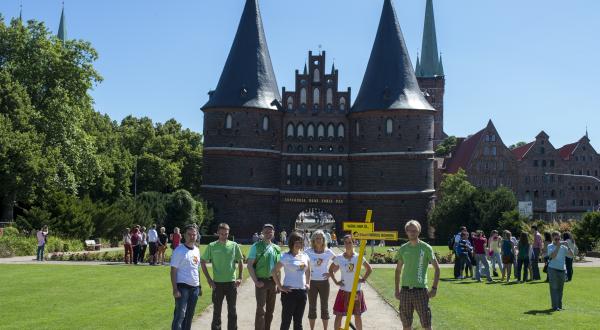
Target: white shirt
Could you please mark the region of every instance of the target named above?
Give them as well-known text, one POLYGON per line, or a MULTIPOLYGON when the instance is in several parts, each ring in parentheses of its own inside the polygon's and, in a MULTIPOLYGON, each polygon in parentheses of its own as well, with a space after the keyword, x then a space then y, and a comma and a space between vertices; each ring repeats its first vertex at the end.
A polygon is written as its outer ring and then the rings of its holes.
MULTIPOLYGON (((350 260, 345 258, 343 254, 335 257, 333 260, 333 264, 340 266, 341 275, 341 279, 344 283, 341 287, 342 291, 351 292, 353 284, 355 272, 356 267, 359 254, 355 253, 350 260)), ((361 283, 358 283, 357 290, 360 291, 361 289, 361 283)), ((363 263, 367 261, 363 256, 363 263)))
POLYGON ((200 285, 199 273, 200 255, 200 250, 195 245, 193 249, 188 248, 185 244, 180 244, 173 252, 171 259, 170 266, 177 268, 176 282, 185 284, 196 287, 200 285))
POLYGON ((306 274, 305 276, 306 267, 308 267, 310 261, 308 255, 300 251, 295 257, 290 253, 286 253, 282 255, 280 261, 283 265, 285 275, 284 279, 283 286, 288 287, 292 289, 305 289, 306 283, 306 274))
POLYGON ((158 234, 156 230, 154 229, 150 229, 148 232, 148 242, 155 243, 158 241, 158 234))
POLYGON ((317 253, 311 248, 305 251, 308 256, 310 261, 311 273, 311 280, 316 280, 318 281, 327 279, 322 275, 328 271, 329 262, 336 256, 333 251, 329 249, 325 249, 323 253, 317 253))

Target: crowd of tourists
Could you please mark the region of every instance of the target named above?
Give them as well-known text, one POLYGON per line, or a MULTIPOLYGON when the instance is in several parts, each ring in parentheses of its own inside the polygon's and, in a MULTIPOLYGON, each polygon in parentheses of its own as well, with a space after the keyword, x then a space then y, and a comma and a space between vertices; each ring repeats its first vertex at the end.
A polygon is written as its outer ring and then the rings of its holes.
POLYGON ((578 254, 578 249, 573 236, 570 232, 561 233, 557 231, 541 234, 536 226, 531 226, 531 238, 527 232, 523 232, 516 238, 509 230, 504 230, 501 234, 494 229, 488 239, 481 230, 469 233, 466 227, 461 227, 458 233, 450 239, 449 246, 455 254, 454 275, 455 279, 471 278, 481 282, 484 275, 489 283, 494 282, 492 276, 497 277, 501 276, 500 281, 511 282, 511 274, 514 267, 514 282, 521 283, 530 281, 541 280, 540 262, 544 263, 542 271, 547 274, 544 281, 549 282, 551 298, 552 309, 557 311, 562 309, 562 296, 564 283, 573 280, 573 260, 578 254))
POLYGON ((124 252, 124 262, 127 264, 139 264, 144 262, 146 257, 146 251, 148 251, 148 263, 151 265, 165 265, 165 253, 169 246, 174 250, 180 245, 181 239, 180 229, 176 227, 171 235, 167 235, 165 227, 161 227, 158 232, 154 223, 147 232, 145 227, 137 225, 132 228, 126 228, 123 233, 124 252))
MULTIPOLYGON (((328 329, 330 317, 334 317, 334 328, 339 329, 349 309, 355 274, 360 262, 364 272, 359 276, 354 303, 351 311, 356 329, 362 329, 362 314, 367 311, 367 304, 361 287, 373 271, 366 259, 358 260, 358 253, 354 251, 355 241, 350 233, 344 236, 342 253, 338 254, 329 248, 327 234, 321 230, 314 231, 306 243, 308 234, 296 231, 280 236, 289 249, 285 253, 275 241, 275 227, 270 224, 264 224, 258 241, 250 247, 246 264, 254 289, 256 305, 254 328, 262 330, 271 328, 277 295, 280 294, 282 310, 280 329, 302 329, 302 323, 307 303, 309 327, 313 330, 319 317, 324 329, 328 329), (329 301, 331 281, 337 288, 334 304, 330 310, 329 301)), ((223 301, 227 300, 227 329, 237 329, 237 289, 241 284, 244 265, 240 245, 228 239, 230 227, 222 222, 218 227, 218 239, 206 246, 202 254, 195 243, 198 235, 194 224, 184 228, 184 243, 174 250, 171 260, 171 280, 175 305, 172 329, 190 329, 197 299, 202 293, 199 277, 199 265, 212 291, 213 312, 211 329, 222 329, 221 316, 223 301), (212 263, 212 273, 208 271, 207 263, 212 263)), ((418 239, 421 227, 417 221, 410 221, 405 228, 410 241, 398 249, 396 257, 398 261, 395 280, 397 297, 400 301, 400 313, 404 326, 410 329, 414 311, 418 313, 423 328, 431 329, 431 311, 429 307, 429 299, 435 296, 439 279, 439 269, 432 247, 418 239), (427 287, 427 270, 430 263, 435 267, 435 277, 430 291, 427 287)))

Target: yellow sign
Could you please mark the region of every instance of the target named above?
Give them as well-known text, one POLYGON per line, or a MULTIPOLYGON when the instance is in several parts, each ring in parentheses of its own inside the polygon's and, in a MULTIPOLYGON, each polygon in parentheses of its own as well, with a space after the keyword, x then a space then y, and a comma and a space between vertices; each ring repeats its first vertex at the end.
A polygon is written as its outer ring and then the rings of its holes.
POLYGON ((360 232, 364 233, 369 232, 373 232, 374 230, 374 223, 358 222, 344 222, 343 225, 343 230, 345 231, 356 232, 360 232))
POLYGON ((363 240, 378 240, 397 241, 398 239, 398 232, 396 231, 387 231, 369 232, 365 232, 355 231, 357 232, 353 232, 353 238, 363 240))

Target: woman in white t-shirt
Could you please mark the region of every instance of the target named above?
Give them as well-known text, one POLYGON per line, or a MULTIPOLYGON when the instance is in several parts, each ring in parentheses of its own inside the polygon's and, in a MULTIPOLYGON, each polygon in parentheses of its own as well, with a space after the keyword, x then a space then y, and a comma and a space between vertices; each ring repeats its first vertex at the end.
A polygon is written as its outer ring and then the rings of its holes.
POLYGON ((308 292, 309 310, 308 316, 311 330, 314 329, 317 316, 316 310, 317 304, 317 296, 320 296, 321 318, 324 330, 328 328, 328 321, 330 317, 328 310, 328 302, 330 289, 328 268, 330 262, 336 255, 327 247, 325 233, 321 230, 316 230, 311 236, 311 248, 305 251, 310 260, 311 275, 310 288, 308 292))
MULTIPOLYGON (((358 254, 353 251, 354 243, 351 235, 345 235, 343 239, 345 250, 343 254, 335 257, 329 269, 330 276, 336 285, 340 286, 334 305, 333 309, 335 316, 334 328, 337 329, 341 328, 342 317, 347 314, 355 273, 358 263, 358 254), (341 271, 341 280, 337 281, 334 274, 339 270, 341 271)), ((365 268, 365 272, 361 279, 359 278, 356 295, 352 312, 354 316, 355 320, 356 329, 362 330, 362 320, 361 316, 367 309, 361 287, 361 283, 364 283, 371 273, 372 269, 369 263, 363 257, 362 264, 365 268)))
POLYGON ((294 329, 301 329, 303 317, 307 299, 307 291, 310 287, 310 280, 311 276, 310 265, 310 261, 308 255, 303 252, 303 238, 301 234, 297 232, 292 232, 288 239, 289 252, 282 255, 280 260, 275 266, 272 272, 272 275, 278 288, 281 292, 282 312, 282 318, 281 329, 289 329, 293 319, 294 329), (283 285, 282 286, 280 272, 283 267, 285 274, 283 285))

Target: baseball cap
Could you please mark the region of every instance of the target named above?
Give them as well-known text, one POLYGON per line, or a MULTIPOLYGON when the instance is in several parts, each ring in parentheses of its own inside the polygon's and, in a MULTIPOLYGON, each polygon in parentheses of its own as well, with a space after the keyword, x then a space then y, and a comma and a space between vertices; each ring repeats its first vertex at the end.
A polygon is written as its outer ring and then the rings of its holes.
POLYGON ((273 225, 271 224, 264 224, 263 227, 263 229, 268 228, 275 229, 273 225))

